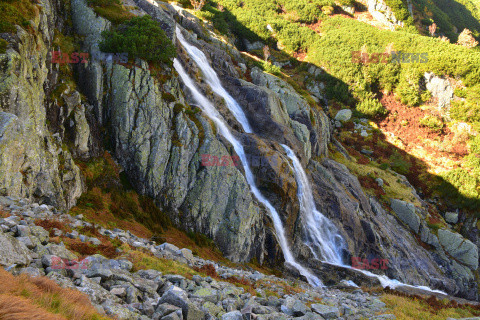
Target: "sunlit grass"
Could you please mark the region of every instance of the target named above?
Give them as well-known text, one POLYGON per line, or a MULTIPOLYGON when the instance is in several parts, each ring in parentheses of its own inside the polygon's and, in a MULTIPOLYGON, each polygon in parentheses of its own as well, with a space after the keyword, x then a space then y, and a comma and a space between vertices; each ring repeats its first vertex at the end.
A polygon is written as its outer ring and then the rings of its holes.
POLYGON ((444 320, 450 317, 453 318, 463 318, 472 317, 480 315, 480 311, 476 309, 476 311, 469 307, 446 307, 448 302, 442 302, 438 301, 438 305, 434 306, 429 305, 426 301, 415 298, 403 297, 390 294, 386 294, 382 296, 381 300, 385 302, 389 310, 388 313, 395 315, 397 320, 416 320, 423 319, 428 320, 444 320))

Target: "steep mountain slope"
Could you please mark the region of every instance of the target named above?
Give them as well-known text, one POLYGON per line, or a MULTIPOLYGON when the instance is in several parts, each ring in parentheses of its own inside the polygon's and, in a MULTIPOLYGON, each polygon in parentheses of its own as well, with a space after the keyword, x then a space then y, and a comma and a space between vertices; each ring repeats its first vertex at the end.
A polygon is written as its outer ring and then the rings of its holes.
MULTIPOLYGON (((232 262, 256 262, 300 277, 294 266, 287 264, 278 225, 282 227, 295 259, 330 286, 349 279, 363 285, 379 285, 379 281, 347 267, 356 259, 389 259, 388 270, 370 270, 412 285, 428 286, 466 299, 478 300, 478 221, 480 197, 480 174, 478 170, 478 103, 480 54, 476 48, 468 48, 409 32, 380 30, 342 14, 355 4, 348 2, 338 5, 329 1, 312 5, 246 0, 241 3, 227 0, 207 4, 203 11, 193 12, 174 5, 140 0, 130 2, 73 0, 69 2, 44 0, 33 8, 18 1, 15 5, 33 10, 31 21, 13 29, 2 26, 5 49, 1 54, 0 145, 0 195, 26 198, 74 212, 107 210, 121 217, 125 211, 157 231, 170 219, 177 228, 207 235, 232 262), (463 153, 453 148, 447 156, 458 161, 453 165, 430 167, 433 160, 416 157, 409 148, 386 138, 395 121, 408 128, 407 117, 395 109, 417 113, 420 104, 426 117, 422 128, 439 126, 443 133, 429 136, 432 140, 444 138, 457 125, 469 128, 461 140, 451 141, 464 149, 463 153), (301 162, 311 187, 316 209, 330 219, 346 245, 340 249, 343 267, 321 262, 326 258, 316 253, 307 229, 298 176, 282 144, 290 147, 301 162), (269 207, 254 193, 245 168, 231 162, 206 164, 204 158, 232 159, 240 154, 195 99, 192 90, 171 66, 174 55, 203 95, 211 101, 249 157, 248 162, 260 193, 280 216, 279 224, 269 207), (215 92, 198 63, 177 39, 177 27, 188 43, 203 52, 228 94, 239 104, 253 130, 247 131, 236 114, 231 111, 224 95, 215 92), (362 58, 352 62, 352 51, 366 54, 399 51, 428 54, 428 63, 392 63, 368 63, 362 58), (105 150, 110 151, 121 169, 123 181, 108 179, 108 171, 92 180, 85 168, 107 168, 100 165, 105 150), (90 53, 88 63, 56 63, 53 51, 90 53), (117 54, 128 52, 128 62, 99 61, 100 48, 117 54), (148 200, 130 201, 127 185, 140 194, 142 199, 154 199, 157 209, 148 200)), ((407 133, 396 128, 395 134, 412 144, 407 133)))

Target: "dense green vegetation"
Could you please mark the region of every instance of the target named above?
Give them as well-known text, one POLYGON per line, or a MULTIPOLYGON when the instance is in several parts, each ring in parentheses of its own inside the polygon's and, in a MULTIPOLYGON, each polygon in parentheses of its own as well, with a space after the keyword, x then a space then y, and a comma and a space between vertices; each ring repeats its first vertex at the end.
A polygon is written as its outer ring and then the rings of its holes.
POLYGON ((385 2, 391 9, 394 14, 396 19, 402 21, 408 25, 413 25, 413 18, 411 17, 407 7, 406 0, 405 2, 401 0, 385 0, 385 2))
MULTIPOLYGON (((206 10, 216 11, 215 15, 234 16, 233 23, 227 24, 229 31, 236 35, 238 39, 246 39, 253 41, 260 39, 271 44, 278 41, 288 53, 302 51, 308 53, 308 61, 317 65, 326 66, 330 74, 349 85, 354 86, 363 81, 367 81, 367 87, 376 87, 390 91, 394 88, 404 103, 415 106, 424 100, 418 86, 417 82, 425 71, 432 71, 436 74, 444 74, 463 77, 467 86, 474 85, 480 77, 480 52, 444 42, 438 39, 400 31, 393 32, 379 29, 355 20, 340 17, 326 18, 324 14, 314 10, 309 6, 299 6, 302 2, 285 6, 273 0, 262 1, 246 0, 241 2, 233 0, 220 0, 219 3, 224 7, 222 12, 208 5, 206 10), (393 50, 414 53, 428 53, 428 63, 384 64, 380 63, 360 64, 352 63, 352 51, 359 51, 364 45, 369 53, 384 52, 389 45, 393 45, 393 50), (318 19, 322 19, 321 36, 300 22, 310 18, 301 9, 318 13, 318 19), (291 19, 295 12, 303 12, 301 20, 291 19)), ((342 90, 330 90, 330 96, 348 104, 355 102, 342 90)), ((341 85, 333 79, 324 79, 330 88, 341 85)), ((317 8, 333 4, 325 1, 316 3, 317 8)), ((222 24, 225 32, 226 26, 222 24)))
POLYGON ((472 31, 475 37, 480 36, 480 3, 473 0, 412 0, 414 17, 411 16, 407 7, 407 1, 403 0, 385 0, 386 4, 391 8, 397 19, 403 21, 408 26, 413 26, 415 18, 416 24, 422 33, 427 34, 428 32, 427 28, 434 23, 437 25, 436 34, 444 34, 453 42, 457 41, 458 33, 466 28, 472 31))
POLYGON ((146 15, 145 16, 132 18, 124 24, 119 26, 113 30, 103 32, 103 41, 100 46, 101 50, 105 52, 124 52, 128 53, 129 59, 138 58, 153 62, 161 62, 171 64, 176 52, 171 40, 167 37, 165 33, 161 28, 158 22, 154 21, 150 16, 146 15))
POLYGON ((455 33, 455 29, 459 32, 466 28, 472 31, 477 38, 480 34, 480 4, 478 1, 470 0, 412 0, 419 14, 421 13, 424 17, 422 22, 427 25, 429 25, 434 22, 438 25, 437 32, 439 34, 443 33, 454 42, 457 40, 457 34, 455 33))
MULTIPOLYGON (((317 80, 325 82, 327 98, 345 107, 355 108, 359 115, 371 117, 385 114, 386 110, 377 99, 381 94, 394 93, 400 102, 411 107, 418 106, 429 100, 431 96, 422 83, 425 72, 432 72, 436 75, 443 75, 462 80, 465 89, 455 91, 466 100, 452 102, 451 115, 452 119, 471 123, 480 122, 480 89, 478 84, 480 77, 480 50, 463 47, 428 35, 428 26, 435 22, 437 26, 437 34, 445 34, 455 41, 458 35, 454 31, 455 26, 460 33, 465 27, 476 33, 478 21, 471 18, 478 6, 467 0, 461 0, 454 5, 460 9, 453 13, 445 9, 453 0, 443 0, 434 3, 428 0, 415 0, 416 9, 424 11, 415 13, 415 23, 411 17, 403 0, 387 0, 398 19, 406 21, 406 27, 395 31, 383 30, 356 20, 339 16, 329 17, 325 8, 334 7, 336 12, 340 11, 338 4, 327 0, 293 2, 268 0, 263 1, 249 0, 218 0, 218 3, 211 2, 205 6, 202 17, 211 21, 220 32, 233 34, 242 48, 245 38, 251 42, 260 40, 271 47, 277 47, 291 55, 302 53, 308 63, 323 67, 327 72, 320 74, 317 80), (371 53, 397 52, 426 54, 428 61, 422 62, 393 63, 391 56, 386 63, 354 63, 351 56, 354 51, 371 53), (412 30, 414 22, 424 36, 412 30)), ((479 180, 473 175, 472 170, 467 168, 440 176, 438 182, 432 181, 431 190, 455 204, 473 209, 480 206, 480 196, 477 191, 479 180)), ((405 174, 410 170, 404 158, 395 153, 390 160, 392 169, 405 174)), ((422 124, 437 133, 444 129, 444 123, 440 118, 430 117, 422 119, 422 124)), ((305 64, 293 64, 300 73, 305 64)))
POLYGON ((7 32, 11 33, 15 33, 16 31, 15 25, 18 25, 24 28, 28 28, 30 24, 29 20, 33 19, 38 11, 37 10, 32 2, 28 0, 0 0, 0 10, 1 14, 0 23, 0 33, 7 32))
POLYGON ((443 129, 444 125, 443 121, 439 117, 433 116, 427 115, 429 116, 426 116, 420 120, 420 124, 429 128, 434 131, 440 131, 443 129))
POLYGON ((373 116, 386 114, 386 110, 383 106, 377 99, 373 98, 366 98, 358 103, 356 107, 356 110, 365 115, 369 117, 373 117, 373 116))

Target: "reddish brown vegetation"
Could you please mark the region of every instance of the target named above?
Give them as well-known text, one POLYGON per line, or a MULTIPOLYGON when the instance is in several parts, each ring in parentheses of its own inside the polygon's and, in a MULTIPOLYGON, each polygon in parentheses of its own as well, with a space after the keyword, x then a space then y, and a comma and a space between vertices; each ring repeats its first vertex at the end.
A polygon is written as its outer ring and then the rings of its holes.
POLYGON ((5 320, 22 320, 26 319, 53 320, 76 319, 76 320, 91 319, 97 314, 98 319, 103 319, 96 312, 86 295, 76 290, 62 288, 53 281, 44 277, 40 277, 32 278, 26 275, 14 276, 0 268, 0 319, 5 320), (54 314, 46 310, 58 313, 54 314))
POLYGON ((380 187, 373 177, 369 176, 359 176, 359 181, 363 188, 365 188, 373 191, 377 197, 378 198, 381 196, 386 194, 382 187, 380 187))
POLYGON ((81 255, 80 260, 87 256, 93 255, 98 253, 108 258, 113 259, 115 258, 120 254, 116 252, 116 248, 110 243, 103 243, 97 246, 88 243, 82 242, 78 239, 62 238, 62 240, 69 249, 80 254, 81 255))
POLYGON ((204 273, 209 276, 213 278, 219 278, 219 277, 213 264, 207 264, 200 267, 195 267, 193 268, 195 271, 204 273))
POLYGON ((49 220, 51 219, 46 220, 36 219, 34 223, 38 226, 42 226, 45 230, 49 231, 50 237, 53 237, 54 228, 58 229, 64 232, 71 232, 72 230, 69 226, 65 224, 65 223, 58 220, 49 220))
POLYGON ((449 128, 445 127, 439 132, 433 131, 427 127, 421 126, 420 120, 430 113, 419 108, 408 107, 397 101, 393 95, 385 95, 380 100, 382 104, 389 112, 388 116, 377 122, 383 132, 389 132, 400 138, 404 144, 407 152, 420 145, 427 151, 432 154, 440 156, 447 156, 455 160, 459 160, 463 157, 468 154, 467 145, 462 141, 454 143, 455 134, 449 128), (451 141, 453 148, 449 151, 441 151, 424 143, 423 139, 428 139, 436 141, 451 141), (406 122, 406 126, 401 124, 406 122))
POLYGON ((294 52, 292 55, 293 57, 299 61, 304 61, 307 55, 307 53, 301 50, 297 51, 299 52, 294 52))
POLYGON ((248 280, 244 278, 245 277, 240 278, 233 276, 234 277, 229 277, 224 280, 233 284, 239 284, 245 286, 249 286, 253 287, 252 283, 248 280))
POLYGON ((0 218, 6 218, 10 216, 10 214, 8 212, 4 211, 2 207, 0 207, 0 218))
POLYGON ((0 319, 5 320, 23 320, 27 319, 48 320, 64 320, 67 318, 57 315, 53 314, 32 304, 28 299, 22 297, 5 295, 1 294, 0 297, 0 319))

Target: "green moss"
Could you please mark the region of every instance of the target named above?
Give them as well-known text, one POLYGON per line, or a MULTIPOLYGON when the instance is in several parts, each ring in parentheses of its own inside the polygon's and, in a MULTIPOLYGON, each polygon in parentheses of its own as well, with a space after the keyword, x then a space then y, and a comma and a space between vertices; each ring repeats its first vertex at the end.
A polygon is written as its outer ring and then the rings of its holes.
POLYGON ((7 48, 8 46, 8 42, 5 40, 1 38, 0 39, 0 54, 2 54, 6 53, 7 48))
POLYGON ((32 2, 28 0, 0 0, 0 10, 1 14, 0 23, 0 33, 6 32, 11 33, 15 33, 16 31, 15 25, 18 25, 24 28, 29 29, 30 23, 28 22, 36 16, 37 10, 32 2))
POLYGON ((176 99, 174 95, 168 92, 163 92, 162 94, 162 98, 163 100, 168 102, 172 102, 176 101, 176 99))
POLYGON ((88 0, 88 3, 94 10, 99 16, 101 16, 115 24, 120 24, 125 22, 129 20, 135 16, 130 12, 122 5, 120 0, 88 0))
POLYGON ((173 110, 175 114, 177 114, 181 112, 185 109, 185 106, 184 105, 180 103, 176 103, 174 106, 173 110))
POLYGON ((198 135, 199 141, 199 145, 203 145, 205 138, 205 130, 201 122, 195 115, 198 111, 194 112, 196 113, 190 112, 186 112, 188 116, 195 124, 199 131, 198 135))

